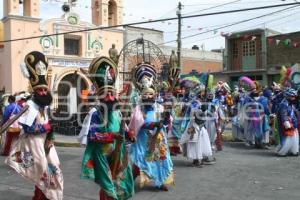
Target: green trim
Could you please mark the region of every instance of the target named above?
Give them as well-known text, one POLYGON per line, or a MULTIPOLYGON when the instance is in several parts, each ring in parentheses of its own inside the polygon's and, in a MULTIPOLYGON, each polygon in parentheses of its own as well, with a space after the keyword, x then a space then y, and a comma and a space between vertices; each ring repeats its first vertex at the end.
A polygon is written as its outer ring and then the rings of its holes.
POLYGON ((42 41, 46 39, 49 39, 50 40, 52 45, 54 44, 53 39, 50 37, 41 37, 40 40, 40 44, 42 44, 42 41))
POLYGON ((91 37, 89 32, 88 34, 88 50, 92 49, 91 48, 91 37))
POLYGON ((91 47, 94 48, 94 45, 99 44, 102 51, 103 48, 103 45, 102 44, 99 40, 95 40, 92 44, 91 47))
POLYGON ((53 37, 41 37, 39 43, 43 46, 41 47, 45 48, 43 45, 43 41, 47 39, 48 40, 50 41, 52 47, 54 43, 54 42, 52 38, 53 37))
MULTIPOLYGON (((58 35, 55 35, 55 47, 57 47, 58 49, 59 43, 59 39, 58 35)), ((56 33, 58 34, 58 30, 56 33)))

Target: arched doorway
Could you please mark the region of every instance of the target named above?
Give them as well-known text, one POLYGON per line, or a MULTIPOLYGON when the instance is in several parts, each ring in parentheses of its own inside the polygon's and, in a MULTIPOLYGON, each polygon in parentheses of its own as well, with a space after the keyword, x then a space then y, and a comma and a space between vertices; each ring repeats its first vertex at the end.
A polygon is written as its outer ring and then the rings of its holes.
POLYGON ((80 105, 82 103, 83 99, 83 98, 82 94, 89 89, 89 85, 88 84, 83 77, 76 73, 76 70, 74 73, 65 75, 60 81, 58 84, 57 93, 57 112, 63 114, 71 115, 83 112, 80 105))
POLYGON ((61 72, 59 76, 54 79, 54 97, 53 102, 54 104, 53 109, 54 107, 53 119, 53 123, 54 131, 60 134, 67 135, 78 135, 81 129, 81 123, 86 115, 87 109, 85 105, 85 95, 87 91, 91 88, 92 83, 86 75, 76 68, 70 68, 61 72))

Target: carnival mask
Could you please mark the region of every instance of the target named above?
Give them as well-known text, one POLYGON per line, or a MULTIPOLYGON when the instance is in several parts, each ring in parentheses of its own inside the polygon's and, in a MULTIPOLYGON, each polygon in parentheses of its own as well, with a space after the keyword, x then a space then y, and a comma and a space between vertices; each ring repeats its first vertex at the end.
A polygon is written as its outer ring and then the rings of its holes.
POLYGON ((144 76, 141 81, 143 87, 146 88, 150 88, 153 84, 153 77, 149 78, 145 76, 144 76))
POLYGON ((42 76, 46 75, 47 69, 45 64, 41 61, 39 61, 36 65, 36 67, 35 65, 37 75, 44 75, 42 76))
POLYGON ((33 96, 33 101, 38 105, 42 107, 48 106, 52 103, 52 99, 53 99, 51 94, 47 89, 43 88, 39 88, 35 90, 33 96))

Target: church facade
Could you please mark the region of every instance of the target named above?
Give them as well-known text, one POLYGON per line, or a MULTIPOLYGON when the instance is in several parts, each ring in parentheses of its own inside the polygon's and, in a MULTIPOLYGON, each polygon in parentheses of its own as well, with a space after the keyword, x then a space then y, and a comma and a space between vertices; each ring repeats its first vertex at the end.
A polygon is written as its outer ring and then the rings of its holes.
POLYGON ((3 1, 3 9, 4 15, 1 21, 2 26, 3 40, 12 40, 20 38, 28 38, 28 39, 9 42, 1 44, 0 51, 0 88, 5 87, 5 92, 12 93, 28 90, 28 81, 23 76, 20 69, 20 65, 24 60, 25 55, 32 51, 40 51, 47 55, 49 64, 48 81, 53 92, 54 96, 54 101, 53 108, 57 109, 59 104, 68 109, 62 109, 71 114, 77 112, 78 106, 91 87, 91 82, 84 72, 86 71, 92 59, 98 56, 108 56, 108 52, 114 42, 118 52, 123 48, 123 34, 124 30, 121 28, 114 28, 103 30, 81 31, 87 29, 92 29, 103 26, 111 26, 123 23, 123 4, 122 0, 92 0, 92 22, 81 21, 79 15, 71 10, 59 18, 40 20, 40 0, 27 0, 20 4, 18 0, 3 1), (23 8, 23 12, 19 12, 23 8))

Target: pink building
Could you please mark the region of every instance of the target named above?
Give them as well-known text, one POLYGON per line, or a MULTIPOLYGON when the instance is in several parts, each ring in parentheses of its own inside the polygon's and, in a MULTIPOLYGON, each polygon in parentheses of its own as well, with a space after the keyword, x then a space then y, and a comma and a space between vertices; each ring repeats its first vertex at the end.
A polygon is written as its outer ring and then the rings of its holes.
POLYGON ((91 86, 91 82, 82 71, 80 68, 87 69, 92 59, 98 56, 107 56, 110 47, 114 43, 119 52, 123 46, 123 34, 124 30, 121 28, 114 28, 107 30, 102 30, 86 31, 69 34, 62 34, 62 33, 81 30, 103 26, 115 25, 123 23, 123 4, 122 0, 92 0, 92 23, 79 20, 79 15, 73 12, 71 7, 70 12, 66 12, 61 18, 51 19, 43 21, 39 18, 40 8, 40 0, 26 0, 20 5, 18 0, 3 0, 3 10, 4 16, 0 24, 0 37, 2 32, 4 36, 0 40, 9 40, 46 35, 43 37, 39 37, 35 39, 28 39, 0 44, 0 88, 5 87, 6 91, 10 93, 14 93, 18 91, 27 90, 29 85, 27 79, 21 74, 20 65, 23 61, 26 54, 35 50, 40 51, 47 55, 49 64, 49 71, 48 76, 50 87, 54 93, 54 108, 57 108, 58 102, 72 104, 70 112, 77 112, 77 106, 81 100, 81 94, 85 93, 91 86), (58 96, 69 97, 65 99, 59 99, 58 96), (23 15, 20 14, 21 7, 23 7, 23 15), (61 34, 48 37, 49 34, 61 34), (1 30, 3 24, 3 32, 1 30))

